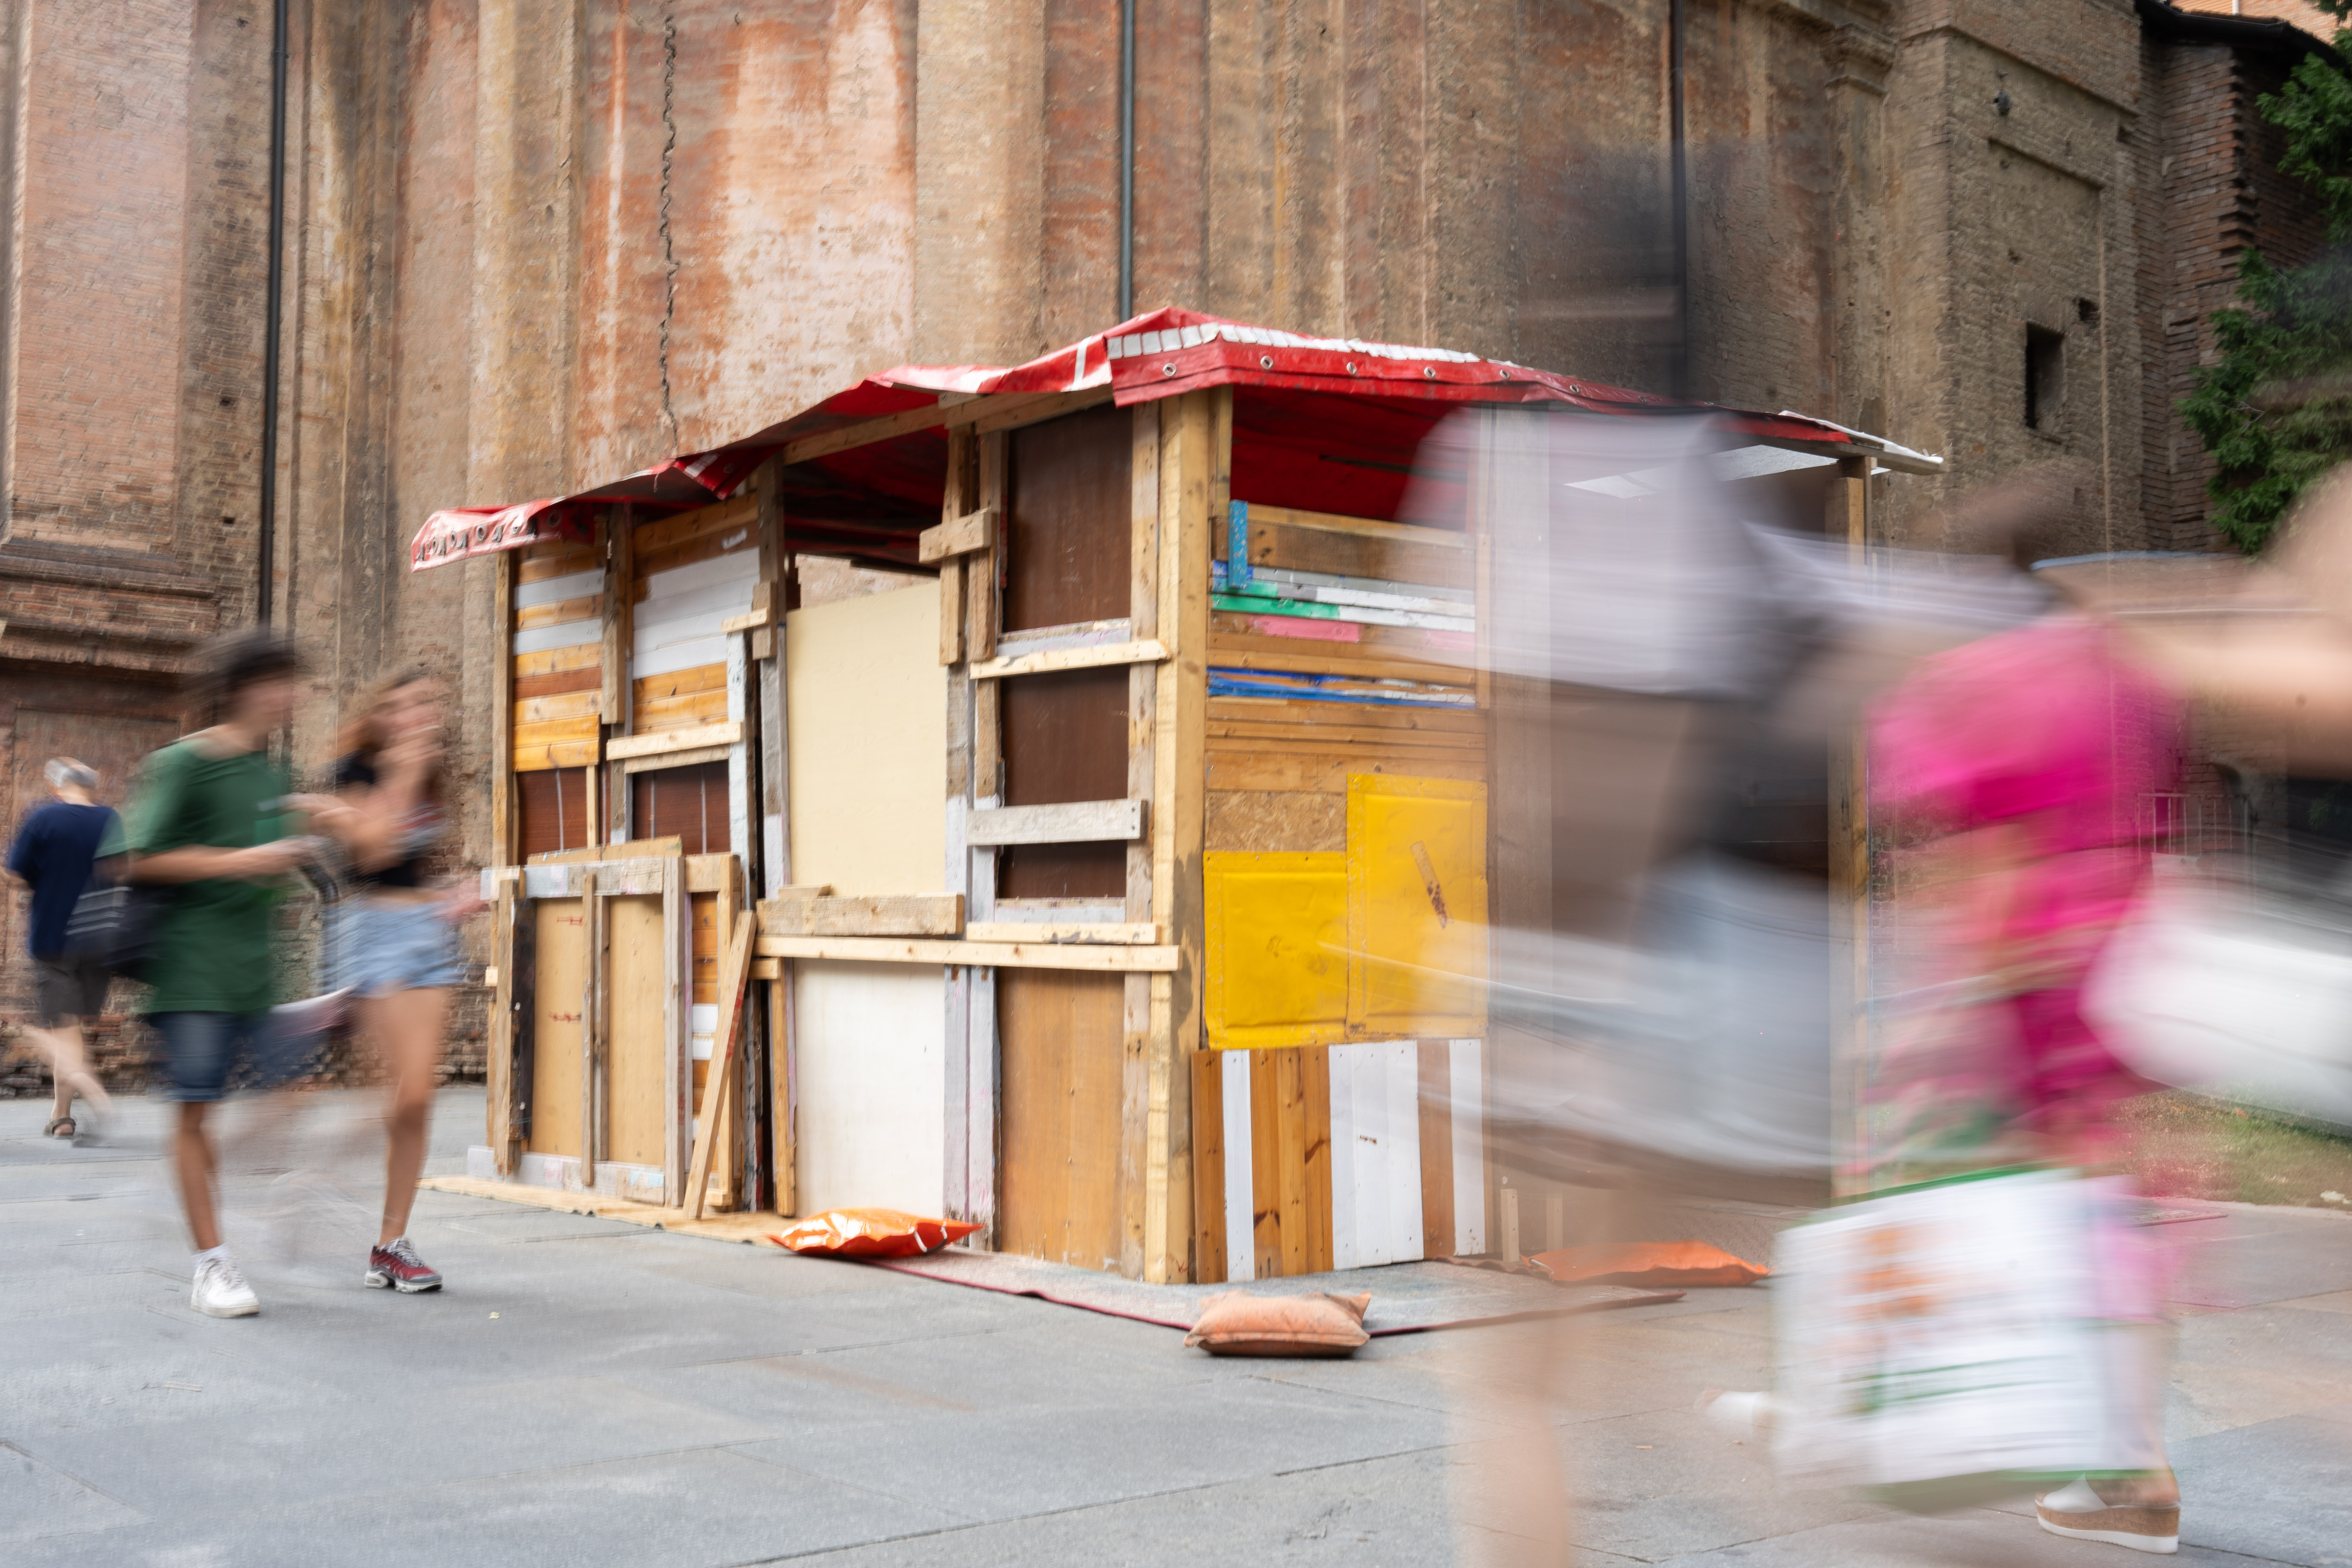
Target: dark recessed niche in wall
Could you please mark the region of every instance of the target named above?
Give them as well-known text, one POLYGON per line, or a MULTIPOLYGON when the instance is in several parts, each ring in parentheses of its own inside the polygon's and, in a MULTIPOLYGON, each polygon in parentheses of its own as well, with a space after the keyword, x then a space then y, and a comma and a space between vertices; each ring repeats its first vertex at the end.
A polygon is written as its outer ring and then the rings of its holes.
POLYGON ((2055 432, 2064 393, 2063 332, 2029 323, 2026 329, 2024 365, 2024 422, 2028 427, 2052 433, 2055 432))

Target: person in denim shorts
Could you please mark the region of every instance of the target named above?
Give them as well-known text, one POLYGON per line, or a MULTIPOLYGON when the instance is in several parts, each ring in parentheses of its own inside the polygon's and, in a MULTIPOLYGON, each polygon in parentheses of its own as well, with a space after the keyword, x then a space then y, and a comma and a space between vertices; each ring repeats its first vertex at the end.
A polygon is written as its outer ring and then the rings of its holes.
POLYGON ((76 1093, 88 1102, 87 1119, 100 1119, 111 1112, 111 1100, 85 1061, 83 1026, 102 1013, 112 974, 95 962, 67 952, 67 929, 77 901, 90 884, 103 841, 116 828, 116 815, 92 796, 100 782, 97 771, 75 758, 57 757, 47 762, 44 774, 56 798, 27 815, 9 849, 5 870, 31 891, 28 948, 35 963, 38 1027, 22 1030, 24 1037, 50 1060, 53 1079, 53 1112, 44 1135, 81 1138, 85 1133, 71 1112, 76 1093))
POLYGON ((463 978, 457 927, 483 906, 471 879, 431 887, 427 868, 449 832, 445 798, 443 702, 439 683, 413 668, 378 682, 345 731, 331 799, 300 796, 319 827, 340 841, 349 858, 352 894, 335 905, 329 947, 331 986, 351 991, 357 1026, 381 1054, 389 1079, 387 1184, 379 1236, 362 1276, 365 1285, 409 1293, 439 1289, 442 1277, 425 1263, 405 1233, 425 1156, 429 1117, 446 1042, 451 988, 463 978))
POLYGON ((199 656, 219 721, 146 758, 125 817, 131 880, 170 889, 157 916, 143 979, 152 986, 144 1009, 164 1045, 169 1097, 179 1103, 173 1160, 196 1257, 192 1307, 210 1316, 242 1317, 258 1312, 257 1300, 222 1242, 213 1191, 217 1162, 205 1126, 208 1107, 222 1098, 236 1059, 261 1051, 276 988, 270 931, 283 878, 312 853, 284 816, 287 775, 266 750, 271 737, 289 722, 299 693, 299 658, 289 643, 264 629, 221 637, 199 656))

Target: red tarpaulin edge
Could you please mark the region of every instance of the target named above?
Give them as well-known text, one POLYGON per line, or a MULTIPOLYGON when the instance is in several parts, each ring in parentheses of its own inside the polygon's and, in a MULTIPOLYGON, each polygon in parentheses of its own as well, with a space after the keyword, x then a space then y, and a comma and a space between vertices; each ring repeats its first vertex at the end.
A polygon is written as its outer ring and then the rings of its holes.
POLYGON ((451 509, 433 513, 412 544, 412 570, 551 537, 587 538, 586 506, 625 500, 672 508, 698 505, 731 495, 762 462, 790 441, 937 402, 942 393, 986 395, 1110 389, 1122 406, 1219 384, 1447 403, 1548 403, 1612 415, 1711 413, 1742 434, 1763 439, 1853 447, 1858 455, 1873 451, 1840 427, 1811 419, 1684 402, 1452 350, 1313 337, 1238 322, 1168 306, 1014 367, 901 365, 872 376, 742 440, 687 455, 572 497, 507 507, 451 509))

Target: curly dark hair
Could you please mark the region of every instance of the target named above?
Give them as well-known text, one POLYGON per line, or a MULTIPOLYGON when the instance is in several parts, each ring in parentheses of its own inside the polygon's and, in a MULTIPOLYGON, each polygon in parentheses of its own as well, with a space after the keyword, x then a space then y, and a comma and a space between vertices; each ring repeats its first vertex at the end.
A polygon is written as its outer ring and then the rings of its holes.
POLYGON ((200 648, 191 665, 189 680, 192 691, 215 710, 226 705, 237 693, 255 684, 300 674, 303 668, 302 655, 290 638, 268 627, 251 627, 216 637, 200 648))

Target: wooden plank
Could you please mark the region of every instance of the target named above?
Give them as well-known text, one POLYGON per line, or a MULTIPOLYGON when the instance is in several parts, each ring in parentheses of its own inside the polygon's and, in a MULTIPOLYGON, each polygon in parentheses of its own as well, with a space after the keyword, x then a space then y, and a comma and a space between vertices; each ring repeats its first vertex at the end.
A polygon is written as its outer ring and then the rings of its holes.
POLYGON ((1139 798, 974 810, 966 824, 967 841, 973 846, 1106 842, 1132 842, 1144 837, 1145 803, 1139 798))
POLYGON ((520 1090, 513 1046, 516 984, 514 925, 518 910, 515 885, 508 881, 499 884, 493 915, 492 983, 494 990, 490 1011, 486 1074, 486 1142, 492 1153, 495 1169, 501 1175, 512 1176, 516 1168, 516 1106, 520 1090))
POLYGON ((604 598, 601 594, 583 596, 550 604, 522 607, 515 612, 513 626, 519 630, 597 618, 601 615, 604 598))
POLYGON ((697 539, 730 532, 735 529, 756 524, 759 517, 759 498, 756 490, 749 489, 736 497, 698 509, 643 521, 635 530, 635 547, 637 553, 646 554, 673 547, 697 539))
POLYGON ((581 899, 519 901, 518 919, 532 923, 535 952, 534 983, 522 1005, 530 1010, 534 1047, 530 1090, 534 1116, 523 1147, 532 1153, 578 1157, 585 1110, 582 1089, 586 1050, 589 952, 585 915, 581 899))
POLYGON ((606 745, 606 755, 614 760, 658 754, 713 745, 730 745, 742 741, 742 724, 731 721, 649 734, 614 737, 606 745))
POLYGON ((1036 923, 1018 921, 982 921, 967 924, 963 931, 964 940, 980 942, 1034 942, 1122 945, 1152 945, 1160 942, 1161 928, 1156 922, 1088 923, 1036 923))
POLYGON ((535 554, 527 550, 509 553, 521 556, 515 569, 520 584, 538 583, 604 566, 603 552, 589 544, 568 542, 560 548, 544 554, 535 554))
POLYGON ((1249 1067, 1253 1189, 1252 1199, 1254 1279, 1262 1279, 1286 1277, 1279 1165, 1280 1139, 1278 1051, 1249 1051, 1249 1067))
POLYGON ((608 1058, 605 1047, 611 1037, 610 942, 607 901, 598 894, 592 879, 581 899, 584 947, 581 978, 583 998, 579 1036, 577 1149, 583 1189, 594 1190, 596 1164, 605 1157, 610 1147, 608 1058))
POLYGON ((693 1064, 691 1043, 691 913, 683 857, 669 860, 661 904, 664 988, 662 1014, 664 1057, 663 1150, 666 1198, 680 1198, 690 1153, 693 1064))
POLYGON ((1044 942, 978 942, 964 941, 883 938, 762 936, 756 944, 756 952, 764 957, 1113 972, 1173 972, 1179 949, 1168 945, 1140 946, 1044 942))
POLYGON ((1327 748, 1321 752, 1302 752, 1285 750, 1208 751, 1205 780, 1213 803, 1219 793, 1290 793, 1344 797, 1349 775, 1362 773, 1483 780, 1486 773, 1483 753, 1461 751, 1396 752, 1360 748, 1327 748))
POLYGON ((596 665, 575 670, 519 678, 512 677, 510 660, 509 666, 511 701, 520 701, 543 697, 582 692, 597 693, 601 685, 601 670, 596 665))
POLYGON ((568 719, 594 718, 601 709, 598 692, 588 690, 521 700, 514 704, 514 716, 517 727, 568 719))
POLYGON ((663 674, 638 679, 631 684, 633 700, 643 702, 708 691, 725 692, 727 682, 727 666, 722 660, 663 674))
MULTIPOLYGON (((1213 1203, 1203 1212, 1218 1214, 1213 1268, 1197 1238, 1191 1253, 1192 1269, 1172 1272, 1173 1247, 1154 1256, 1153 1160, 1156 1146, 1165 1148, 1165 1121, 1153 1118, 1152 1080, 1156 1065, 1172 1061, 1169 976, 1140 974, 1128 976, 1125 998, 1127 1087, 1121 1144, 1122 1169, 1134 1168, 1134 1190, 1128 1195, 1128 1217, 1145 1279, 1223 1278, 1223 1160, 1219 1156, 1213 1203)), ((1130 408, 1129 447, 1128 636, 1131 641, 1155 640, 1160 614, 1160 426, 1159 403, 1148 402, 1130 408)), ((1139 663, 1129 668, 1126 796, 1150 801, 1157 784, 1155 760, 1158 664, 1139 663)), ((1125 923, 1157 942, 1163 929, 1153 918, 1153 837, 1129 843, 1125 868, 1125 923)), ((1222 1126, 1215 1140, 1222 1151, 1222 1126)))
POLYGON ((1453 1146, 1452 1041, 1426 1040, 1417 1043, 1420 1178, 1423 1258, 1441 1258, 1454 1256, 1456 1233, 1454 1196, 1454 1152, 1453 1146))
POLYGON ((1372 652, 1381 645, 1316 643, 1307 640, 1212 630, 1209 639, 1209 662, 1217 667, 1254 670, 1337 675, 1360 679, 1402 679, 1457 688, 1468 686, 1476 675, 1474 656, 1465 650, 1459 662, 1413 658, 1403 655, 1372 652))
MULTIPOLYGON (((686 856, 688 888, 690 893, 730 893, 737 890, 736 875, 740 861, 730 851, 686 856)), ((679 839, 673 838, 663 841, 672 846, 666 853, 675 856, 678 853, 679 839)))
MULTIPOLYGON (((1391 543, 1468 552, 1474 548, 1471 532, 1439 529, 1250 503, 1245 516, 1252 526, 1261 524, 1380 541, 1391 543)), ((1396 581, 1415 581, 1412 579, 1387 579, 1396 581)))
MULTIPOLYGON (((976 664, 992 658, 1002 620, 998 552, 994 548, 974 552, 968 558, 965 640, 968 658, 976 664)), ((1000 431, 977 438, 979 488, 978 505, 1002 518, 1008 514, 1008 437, 1000 431)))
POLYGON ((1484 752, 1486 744, 1484 735, 1446 731, 1400 731, 1387 727, 1248 721, 1219 719, 1207 723, 1205 740, 1231 750, 1236 742, 1255 742, 1265 748, 1318 742, 1339 742, 1382 750, 1393 749, 1409 740, 1415 746, 1469 753, 1484 752))
POLYGON ((1314 728, 1367 729, 1483 737, 1487 728, 1487 721, 1473 708, 1416 708, 1250 697, 1210 697, 1207 716, 1210 721, 1293 724, 1314 728))
POLYGON ((955 936, 963 930, 964 899, 961 893, 941 894, 789 898, 760 901, 758 924, 764 934, 781 937, 925 936, 955 936))
POLYGON ((625 841, 577 849, 546 852, 530 858, 530 863, 536 865, 582 864, 636 858, 674 857, 680 852, 682 840, 675 836, 658 838, 625 841))
POLYGON ((1326 1272, 1334 1268, 1329 1049, 1322 1045, 1295 1047, 1299 1065, 1300 1099, 1305 1121, 1302 1156, 1302 1194, 1305 1217, 1304 1250, 1307 1272, 1326 1272))
POLYGON ((770 1059, 772 1163, 775 1213, 788 1216, 797 1213, 795 1110, 796 1106, 795 1038, 788 967, 775 959, 755 960, 755 974, 769 984, 768 1006, 773 1037, 770 1059))
POLYGON ((734 1063, 746 990, 755 921, 736 921, 734 938, 729 944, 716 1002, 719 1014, 701 1105, 693 1137, 693 1156, 684 1190, 690 1196, 692 1216, 699 1219, 704 1209, 720 1110, 735 1081, 734 1063))
MULTIPOLYGON (((490 848, 492 864, 504 866, 515 859, 515 791, 512 782, 512 711, 517 677, 525 674, 520 662, 504 651, 510 646, 513 590, 516 568, 510 552, 501 552, 492 560, 493 624, 499 651, 491 660, 490 727, 490 848)), ((493 1032, 504 1026, 494 1022, 493 1032)))
POLYGON ((1196 1130, 1193 1144, 1193 1249, 1195 1282, 1222 1282, 1227 1279, 1224 1230, 1225 1168, 1223 1052, 1194 1052, 1189 1060, 1192 1091, 1192 1102, 1196 1130))
POLYGON ((627 675, 633 652, 636 535, 634 506, 625 503, 607 512, 607 590, 604 596, 600 664, 600 709, 606 723, 622 730, 631 725, 627 675))
POLYGON ((580 717, 570 717, 515 723, 513 733, 513 743, 518 752, 541 746, 561 745, 585 741, 593 742, 600 733, 600 721, 594 714, 580 717))
POLYGON ((1002 1187, 997 1205, 1000 1248, 1100 1271, 1118 1268, 1121 1245, 1115 1179, 1120 1071, 1120 983, 1115 975, 1025 973, 997 976, 1002 1060, 1002 1187))
POLYGON ((1250 564, 1462 589, 1474 584, 1475 561, 1467 536, 1445 535, 1441 531, 1410 530, 1415 542, 1315 527, 1275 524, 1260 521, 1260 508, 1252 507, 1248 525, 1250 564), (1449 545, 1424 542, 1421 536, 1433 535, 1459 542, 1449 545))
MULTIPOLYGON (((757 557, 758 542, 755 531, 749 522, 732 531, 696 539, 656 551, 648 551, 640 546, 635 556, 634 586, 630 597, 635 604, 646 604, 651 598, 651 580, 659 574, 725 556, 757 557)), ((756 576, 756 560, 746 560, 743 576, 756 576)))
POLYGON ((971 673, 973 679, 992 679, 1067 669, 1160 662, 1171 657, 1164 645, 1157 639, 1139 639, 1121 643, 1055 649, 984 660, 972 665, 971 673))
POLYGON ((673 697, 638 701, 635 706, 633 733, 640 735, 679 729, 706 727, 725 722, 729 716, 729 693, 723 689, 713 691, 694 691, 673 697))
MULTIPOLYGON (((1862 1000, 1871 994, 1869 937, 1870 853, 1866 736, 1858 726, 1832 738, 1829 748, 1827 847, 1831 904, 1832 970, 1832 1016, 1838 1020, 1832 1043, 1836 1058, 1832 1091, 1834 1122, 1847 1145, 1861 1157, 1871 1152, 1866 1109, 1872 1041, 1869 1011, 1862 1000)), ((1869 539, 1869 458, 1842 459, 1839 479, 1827 488, 1824 533, 1845 543, 1849 559, 1858 569, 1869 539)), ((1856 1185, 1856 1173, 1867 1169, 1866 1157, 1842 1162, 1833 1176, 1837 1194, 1845 1197, 1865 1189, 1856 1185)))
POLYGON ((978 407, 972 421, 975 431, 984 436, 1052 419, 1113 401, 1115 392, 1107 384, 1071 392, 1037 395, 1033 399, 1017 402, 1003 395, 986 400, 978 407))
POLYGON ((925 563, 941 562, 991 547, 997 537, 1001 514, 994 508, 982 507, 920 531, 918 541, 918 560, 925 563))
POLYGON ((512 771, 516 773, 539 772, 594 765, 599 761, 600 741, 593 740, 522 748, 512 753, 512 771))
POLYGON ((1309 1133, 1304 1058, 1309 1047, 1293 1047, 1274 1052, 1277 1104, 1276 1127, 1277 1190, 1282 1208, 1282 1272, 1285 1277, 1297 1277, 1315 1270, 1307 1196, 1309 1133))
POLYGON ((783 465, 796 464, 827 455, 948 424, 959 406, 971 406, 942 404, 883 416, 786 443, 779 455, 783 465))
POLYGON ((517 679, 546 674, 598 668, 601 662, 599 645, 590 642, 565 647, 510 656, 512 674, 517 679))

